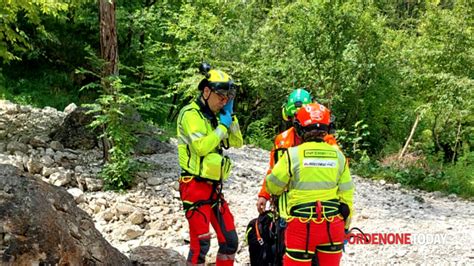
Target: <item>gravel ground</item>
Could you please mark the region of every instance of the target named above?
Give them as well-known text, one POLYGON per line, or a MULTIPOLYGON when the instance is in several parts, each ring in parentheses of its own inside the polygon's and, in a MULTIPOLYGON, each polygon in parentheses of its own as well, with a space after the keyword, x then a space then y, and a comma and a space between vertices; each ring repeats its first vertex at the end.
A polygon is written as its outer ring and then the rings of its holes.
MULTIPOLYGON (((342 261, 344 265, 394 264, 413 265, 444 265, 449 264, 474 265, 474 206, 472 202, 460 199, 453 195, 445 196, 438 192, 430 193, 403 188, 398 184, 393 184, 354 177, 356 186, 355 203, 356 212, 352 224, 370 235, 403 234, 410 237, 411 244, 351 244, 347 246, 342 261)), ((188 251, 188 226, 182 210, 177 184, 178 170, 176 140, 171 140, 171 145, 164 145, 165 153, 150 155, 139 159, 149 162, 153 170, 141 173, 137 187, 123 193, 107 192, 86 192, 80 206, 92 216, 98 229, 110 243, 129 256, 132 249, 142 246, 152 246, 164 248, 186 256, 188 251)), ((255 205, 258 191, 268 165, 268 152, 263 150, 247 146, 240 149, 231 149, 226 152, 233 159, 234 167, 231 177, 224 185, 224 192, 234 216, 240 243, 236 258, 236 264, 244 265, 249 263, 248 248, 245 243, 244 234, 248 222, 257 216, 255 205)), ((21 106, 0 99, 0 159, 23 168, 28 165, 27 146, 16 141, 27 135, 33 135, 36 142, 43 141, 42 136, 60 123, 65 114, 51 108, 38 109, 27 106, 21 106), (8 156, 1 154, 15 147, 21 150, 24 145, 24 151, 8 156)), ((101 158, 92 156, 97 161, 85 160, 86 164, 75 169, 75 177, 82 176, 81 170, 98 164, 101 158)), ((213 238, 207 262, 214 261, 217 250, 217 240, 213 238)), ((90 157, 86 154, 101 152, 92 150, 80 155, 74 154, 74 157, 90 157)))
MULTIPOLYGON (((343 265, 393 264, 414 265, 454 264, 474 265, 474 207, 472 202, 460 199, 453 195, 444 196, 440 193, 431 193, 403 188, 398 184, 390 184, 383 181, 374 181, 353 176, 356 185, 355 204, 356 212, 352 225, 358 227, 368 234, 397 234, 409 237, 411 244, 348 244, 342 260, 343 265)), ((107 194, 110 201, 131 201, 137 207, 153 212, 156 207, 167 210, 158 216, 163 225, 156 234, 146 233, 135 239, 126 241, 117 239, 113 223, 106 223, 96 214, 96 225, 110 242, 126 254, 135 247, 142 245, 153 245, 175 250, 186 257, 188 247, 185 241, 188 237, 187 225, 179 202, 175 178, 172 171, 177 171, 177 164, 175 150, 168 153, 150 156, 147 160, 161 166, 150 176, 163 176, 163 170, 169 175, 162 179, 164 183, 158 186, 142 185, 124 194, 107 194)), ((225 185, 224 192, 235 218, 240 245, 236 258, 236 265, 245 265, 249 263, 248 248, 243 237, 248 222, 258 215, 255 206, 258 191, 267 166, 268 152, 250 147, 239 149, 230 149, 228 153, 234 161, 233 175, 225 185)), ((208 262, 213 262, 217 251, 217 239, 211 240, 211 249, 208 255, 208 262)), ((86 194, 89 204, 94 198, 103 197, 104 192, 86 194)))

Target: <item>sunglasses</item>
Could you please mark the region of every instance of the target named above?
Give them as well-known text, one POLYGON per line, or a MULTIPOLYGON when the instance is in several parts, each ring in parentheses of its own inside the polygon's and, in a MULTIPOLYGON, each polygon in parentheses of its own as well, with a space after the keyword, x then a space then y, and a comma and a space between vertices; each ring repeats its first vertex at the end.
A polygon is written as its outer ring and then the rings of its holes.
POLYGON ((228 98, 229 100, 235 98, 236 94, 236 85, 231 82, 213 82, 208 84, 211 86, 212 91, 221 96, 228 98))

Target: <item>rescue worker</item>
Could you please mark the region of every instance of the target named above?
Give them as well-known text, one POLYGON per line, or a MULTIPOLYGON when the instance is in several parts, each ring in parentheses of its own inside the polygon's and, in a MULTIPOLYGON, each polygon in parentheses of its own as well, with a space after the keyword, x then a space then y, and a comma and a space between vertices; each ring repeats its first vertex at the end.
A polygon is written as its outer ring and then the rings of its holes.
MULTIPOLYGON (((292 125, 290 128, 276 136, 274 141, 274 145, 270 153, 269 169, 268 169, 266 174, 269 174, 277 161, 288 148, 299 145, 302 142, 300 137, 296 133, 295 129, 292 125)), ((312 102, 312 98, 309 92, 302 88, 298 88, 289 94, 287 102, 282 109, 282 116, 284 120, 293 124, 294 116, 297 110, 303 106, 312 102)), ((258 194, 257 209, 259 213, 263 213, 266 209, 267 201, 270 200, 270 195, 266 190, 265 179, 264 177, 261 188, 258 194)), ((337 145, 337 142, 332 134, 328 134, 325 138, 326 142, 332 145, 337 145)), ((286 217, 284 213, 279 214, 284 217, 286 217)))
POLYGON ((219 247, 216 259, 216 265, 233 265, 235 255, 238 245, 238 240, 233 217, 222 193, 222 182, 228 178, 232 164, 229 158, 223 155, 223 148, 243 146, 243 141, 237 118, 233 113, 233 102, 236 92, 235 86, 228 74, 219 70, 211 70, 209 65, 203 64, 199 70, 206 76, 199 84, 200 95, 197 100, 184 107, 180 111, 177 122, 178 150, 180 168, 179 189, 189 227, 190 237, 190 249, 187 260, 189 265, 204 265, 206 255, 209 250, 211 237, 209 225, 212 225, 217 235, 219 247))
POLYGON ((295 131, 302 140, 301 145, 289 148, 276 164, 270 174, 266 176, 266 189, 270 194, 279 195, 287 190, 287 227, 285 233, 285 254, 283 260, 283 265, 310 265, 312 258, 316 254, 320 265, 339 265, 342 254, 342 250, 345 233, 345 228, 348 229, 353 211, 353 197, 354 187, 345 156, 336 146, 328 144, 324 140, 329 131, 330 119, 330 111, 322 105, 315 103, 304 106, 297 111, 295 117, 295 131))

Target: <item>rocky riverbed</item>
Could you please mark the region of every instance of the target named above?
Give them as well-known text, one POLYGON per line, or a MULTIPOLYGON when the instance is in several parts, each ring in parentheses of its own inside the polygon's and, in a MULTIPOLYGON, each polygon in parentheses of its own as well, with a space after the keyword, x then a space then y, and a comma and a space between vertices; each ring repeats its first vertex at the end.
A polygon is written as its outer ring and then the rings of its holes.
MULTIPOLYGON (((149 163, 150 168, 139 173, 136 186, 123 193, 102 191, 102 182, 96 177, 100 168, 101 154, 98 148, 86 150, 64 148, 59 142, 48 137, 49 133, 60 124, 65 117, 74 107, 70 107, 63 112, 51 108, 39 109, 17 105, 0 100, 0 163, 6 163, 22 168, 46 182, 66 188, 74 197, 79 206, 93 218, 96 227, 111 244, 128 256, 135 247, 154 246, 176 251, 175 256, 188 254, 188 227, 180 202, 177 182, 178 170, 176 143, 173 139, 163 144, 155 153, 139 156, 138 160, 149 163)), ((355 203, 356 212, 352 225, 360 228, 374 239, 373 244, 351 244, 347 246, 342 261, 344 265, 387 264, 420 265, 459 264, 474 265, 474 206, 472 202, 460 199, 452 194, 447 196, 437 192, 431 193, 403 188, 398 184, 390 184, 383 181, 374 181, 354 176, 356 186, 355 203), (410 238, 403 244, 376 244, 379 238, 393 234, 410 238)), ((240 149, 230 149, 226 152, 234 160, 234 168, 231 176, 224 186, 223 191, 235 218, 240 245, 236 258, 236 264, 245 265, 250 261, 244 235, 247 223, 258 214, 255 205, 258 191, 268 163, 268 152, 254 147, 246 146, 240 149)), ((208 255, 208 262, 214 261, 217 250, 217 239, 211 240, 211 249, 208 255)))

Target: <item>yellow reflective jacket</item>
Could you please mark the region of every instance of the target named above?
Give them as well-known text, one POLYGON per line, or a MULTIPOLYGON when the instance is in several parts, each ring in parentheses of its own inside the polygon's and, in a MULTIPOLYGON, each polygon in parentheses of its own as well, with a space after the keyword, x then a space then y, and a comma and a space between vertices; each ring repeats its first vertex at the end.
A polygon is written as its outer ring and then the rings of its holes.
POLYGON ((238 147, 243 146, 243 140, 237 118, 234 115, 233 121, 229 129, 219 123, 214 114, 210 113, 210 110, 205 111, 205 107, 197 102, 193 102, 180 110, 177 122, 178 152, 180 168, 182 172, 186 172, 192 175, 199 176, 206 178, 212 179, 202 173, 202 168, 206 169, 204 157, 211 153, 215 153, 222 154, 222 143, 227 146, 238 147))
POLYGON ((323 142, 306 142, 296 147, 289 148, 285 154, 277 163, 270 174, 266 176, 266 187, 268 192, 272 194, 279 195, 288 189, 287 196, 287 213, 294 206, 301 204, 319 201, 327 201, 332 199, 336 199, 348 205, 350 209, 350 215, 346 222, 346 228, 348 228, 350 223, 350 219, 353 213, 353 200, 354 186, 345 157, 341 151, 336 147, 323 142))

